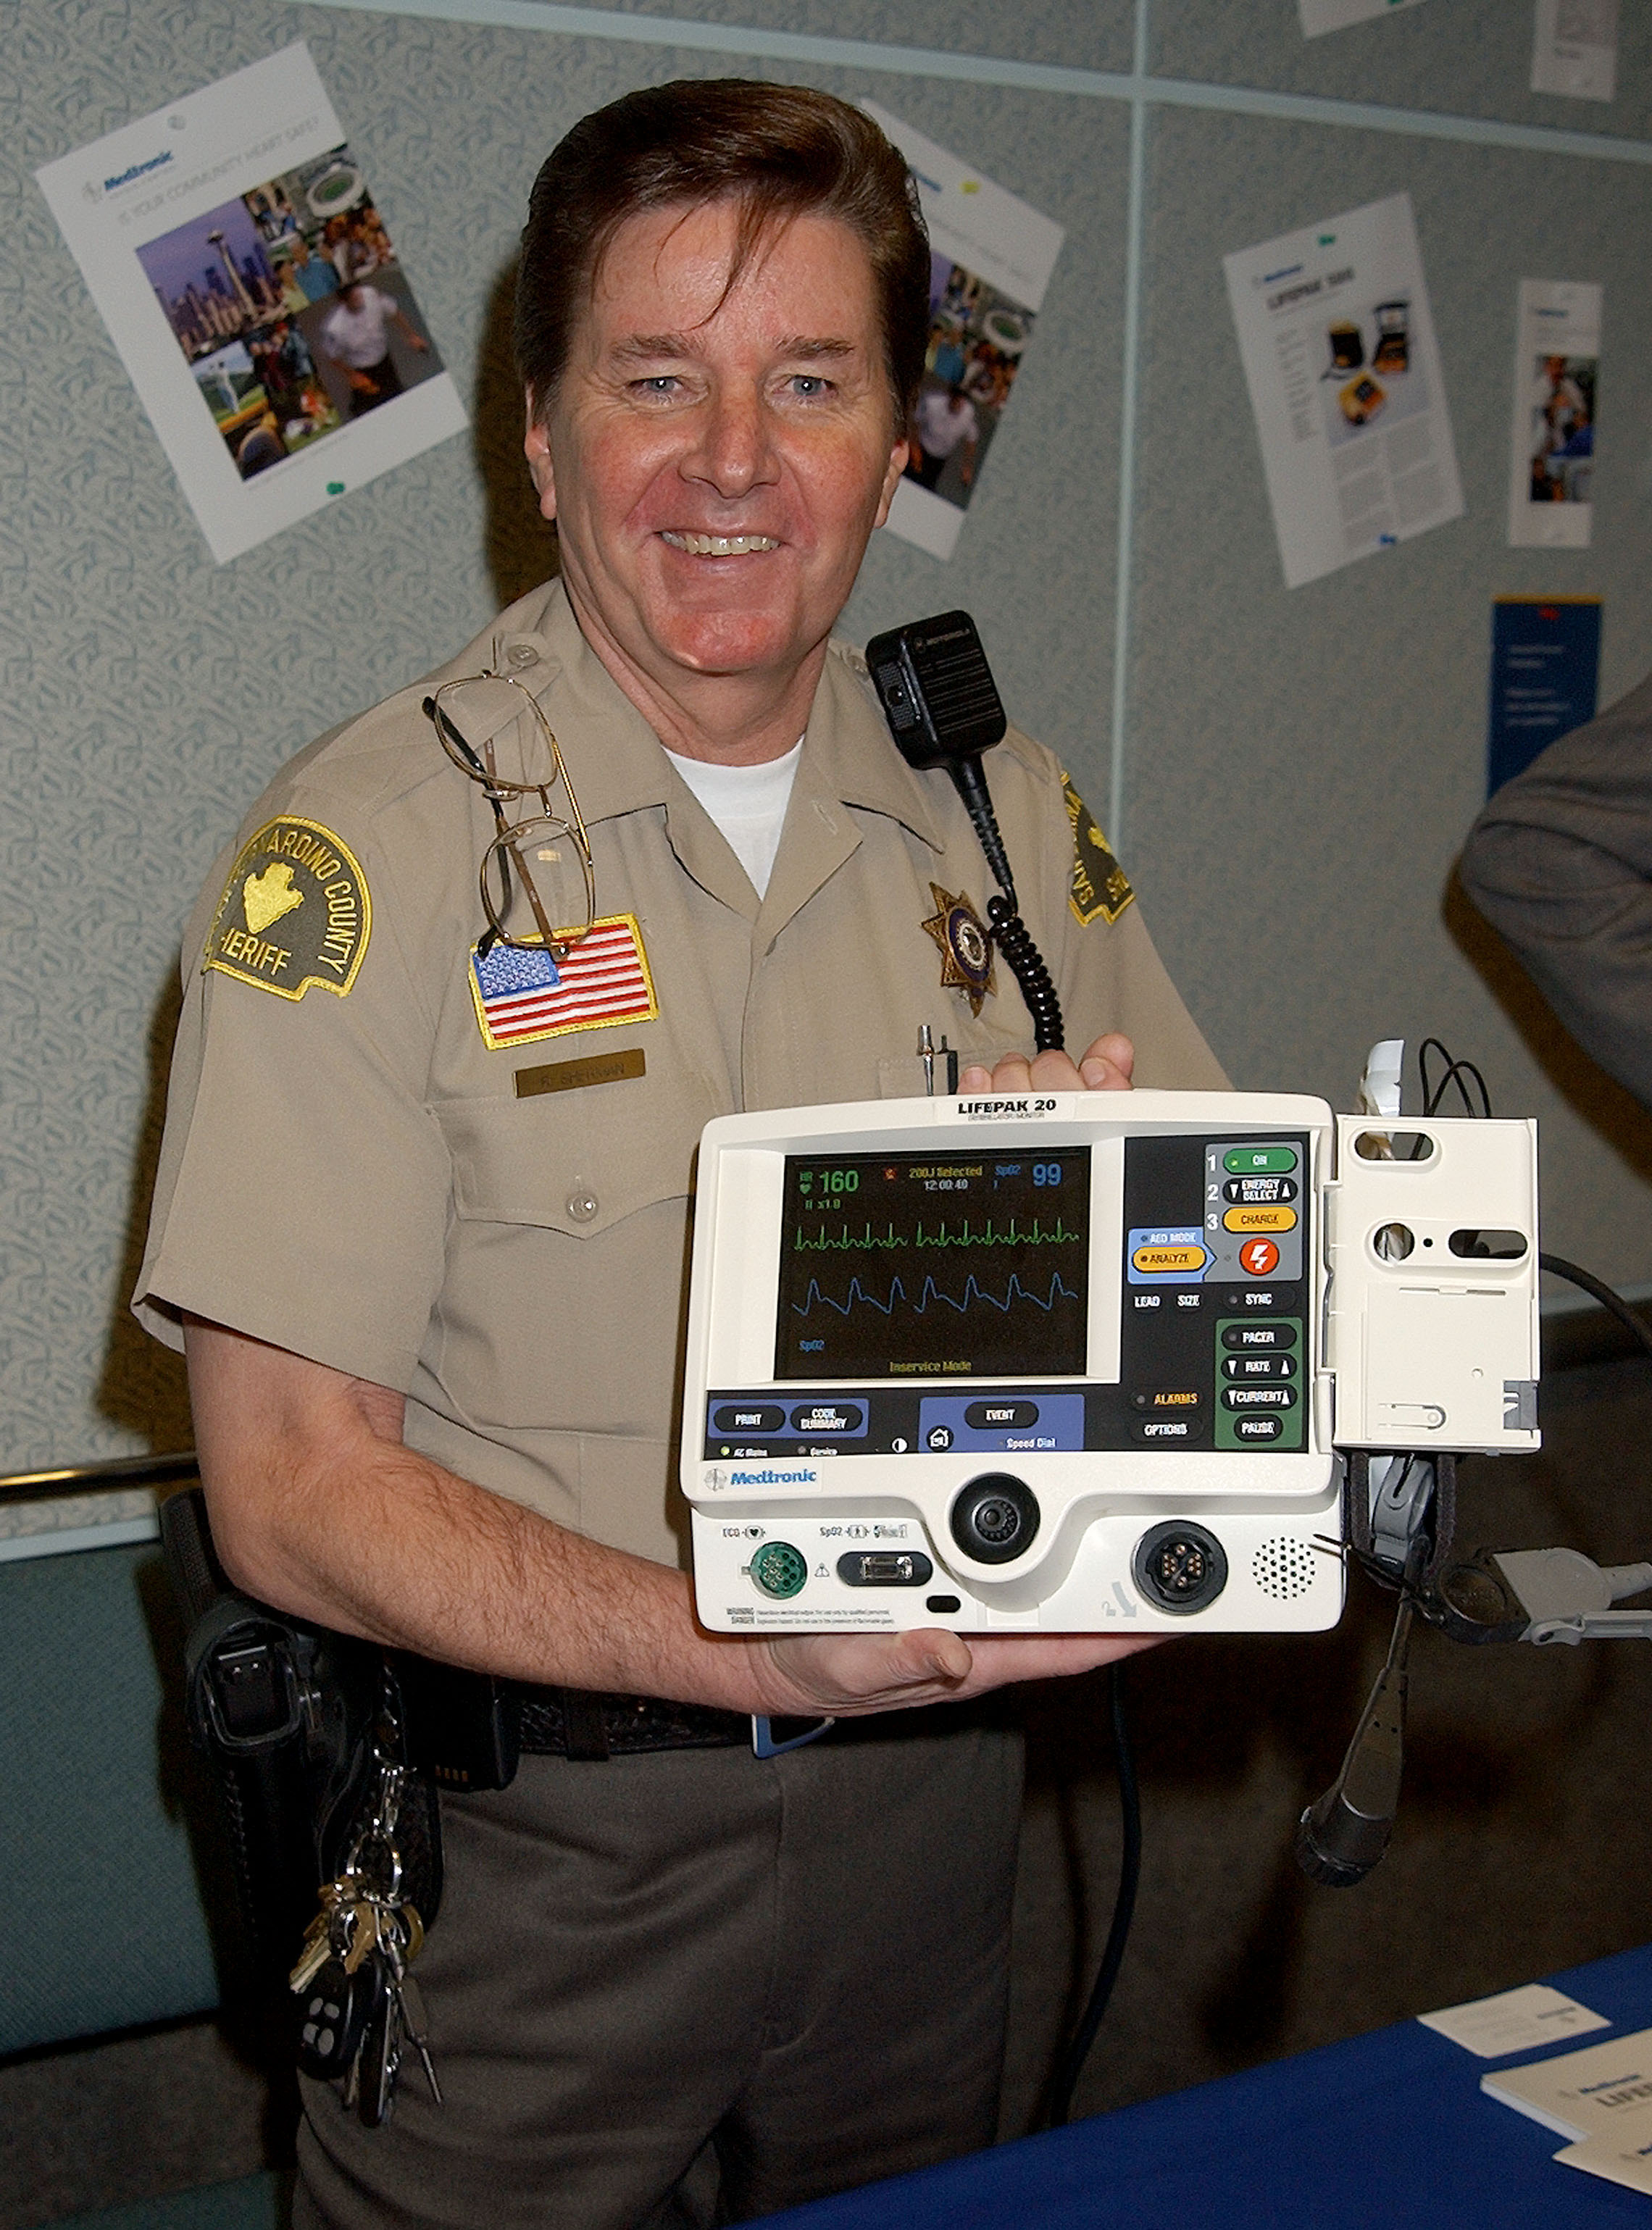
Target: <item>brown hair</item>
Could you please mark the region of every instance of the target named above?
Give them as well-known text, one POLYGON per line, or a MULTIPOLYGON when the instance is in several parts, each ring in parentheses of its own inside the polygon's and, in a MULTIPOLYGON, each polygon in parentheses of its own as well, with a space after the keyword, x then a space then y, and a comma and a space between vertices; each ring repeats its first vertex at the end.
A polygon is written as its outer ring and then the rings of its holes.
POLYGON ((578 315, 591 299, 601 262, 618 227, 633 216, 662 208, 732 200, 741 203, 742 216, 728 282, 732 286, 770 227, 805 213, 846 224, 863 244, 870 262, 897 426, 901 429, 923 376, 928 320, 930 251, 916 190, 905 160, 868 117, 834 96, 809 89, 744 80, 680 81, 632 93, 580 120, 555 148, 537 175, 523 235, 513 314, 518 371, 541 415, 563 374, 578 315))

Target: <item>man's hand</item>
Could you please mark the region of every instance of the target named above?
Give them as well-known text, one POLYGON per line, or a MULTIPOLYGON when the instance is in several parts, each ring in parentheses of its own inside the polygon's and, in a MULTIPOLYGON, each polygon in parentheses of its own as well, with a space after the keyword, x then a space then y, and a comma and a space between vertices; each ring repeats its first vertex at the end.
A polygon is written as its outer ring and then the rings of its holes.
POLYGON ((778 1638, 763 1645, 777 1677, 772 1698, 763 1706, 771 1716, 821 1713, 848 1718, 969 1698, 1008 1684, 1078 1674, 1153 1646, 1158 1636, 1128 1640, 1110 1636, 962 1636, 940 1629, 921 1629, 891 1637, 825 1634, 778 1638))
POLYGON ((959 1092, 974 1095, 1056 1092, 1130 1090, 1134 1057, 1133 1042, 1120 1033, 1109 1033, 1097 1038, 1075 1063, 1065 1051, 1045 1051, 1030 1059, 1016 1054, 1002 1058, 991 1070, 976 1061, 964 1067, 959 1077, 959 1092))

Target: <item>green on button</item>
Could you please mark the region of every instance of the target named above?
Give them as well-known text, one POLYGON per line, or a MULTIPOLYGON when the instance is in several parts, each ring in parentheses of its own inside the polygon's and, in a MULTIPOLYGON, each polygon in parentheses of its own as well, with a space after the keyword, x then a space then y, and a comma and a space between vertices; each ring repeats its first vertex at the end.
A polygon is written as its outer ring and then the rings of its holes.
POLYGON ((1230 1149, 1224 1154, 1223 1167, 1232 1174, 1281 1173, 1294 1170, 1298 1163, 1297 1152, 1288 1145, 1245 1146, 1230 1149))

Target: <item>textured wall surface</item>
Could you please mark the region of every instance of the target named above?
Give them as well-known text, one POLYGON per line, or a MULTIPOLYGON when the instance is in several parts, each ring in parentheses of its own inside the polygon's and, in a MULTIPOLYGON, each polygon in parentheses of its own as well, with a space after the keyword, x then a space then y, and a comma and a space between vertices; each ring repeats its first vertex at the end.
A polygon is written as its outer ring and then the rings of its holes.
MULTIPOLYGON (((548 541, 525 499, 501 325, 515 232, 538 159, 578 114, 632 85, 686 73, 788 74, 879 100, 1059 219, 1069 230, 1032 351, 951 565, 879 537, 848 616, 854 634, 958 603, 975 609, 1016 716, 1063 751, 1099 811, 1108 792, 1130 111, 1117 100, 249 0, 13 0, 1 18, 10 71, 1 158, 13 217, 0 258, 5 505, 0 828, 7 906, 0 951, 1 1468, 187 1445, 190 1432, 177 1370, 126 1318, 164 1087, 180 918, 221 844, 273 769, 314 733, 430 664, 549 566, 548 541), (475 427, 232 564, 215 567, 30 175, 35 166, 299 36, 307 40, 475 427)), ((1500 1108, 1542 1117, 1552 1242, 1625 1280, 1652 1277, 1652 1125, 1582 1060, 1449 894, 1449 864, 1480 796, 1489 601, 1500 590, 1604 592, 1609 695, 1647 665, 1646 514, 1652 482, 1645 169, 1232 116, 1157 109, 1149 122, 1140 433, 1123 852, 1186 996, 1240 1082, 1348 1094, 1371 1038, 1436 1028, 1487 1067, 1500 1108), (1303 590, 1284 592, 1220 273, 1224 252, 1404 186, 1415 197, 1468 492, 1466 519, 1303 590), (1501 546, 1514 281, 1523 274, 1606 280, 1596 550, 1544 557, 1501 546)), ((1313 43, 1300 40, 1293 0, 1153 0, 1152 62, 1165 74, 1638 134, 1652 115, 1652 61, 1639 11, 1627 10, 1617 104, 1538 100, 1525 92, 1530 13, 1503 0, 1443 0, 1313 43)), ((1094 69, 1128 67, 1136 11, 1127 0, 1051 0, 1011 10, 971 0, 683 0, 679 16, 1094 69)))

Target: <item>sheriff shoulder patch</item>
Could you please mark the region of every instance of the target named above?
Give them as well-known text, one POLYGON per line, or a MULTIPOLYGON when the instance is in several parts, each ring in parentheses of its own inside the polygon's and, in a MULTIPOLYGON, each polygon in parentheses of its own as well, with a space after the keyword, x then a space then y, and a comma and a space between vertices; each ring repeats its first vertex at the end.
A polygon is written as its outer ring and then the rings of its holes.
POLYGON ((1087 925, 1099 917, 1113 925, 1134 899, 1133 890, 1102 833, 1092 819, 1069 775, 1062 769, 1063 796, 1074 843, 1069 894, 1070 908, 1080 923, 1087 925))
POLYGON ((320 823, 296 815, 282 815, 264 824, 242 848, 229 874, 203 952, 203 972, 218 970, 292 1001, 300 1000, 310 987, 320 985, 341 997, 348 994, 358 972, 371 932, 371 903, 367 886, 356 858, 338 836, 320 823))

